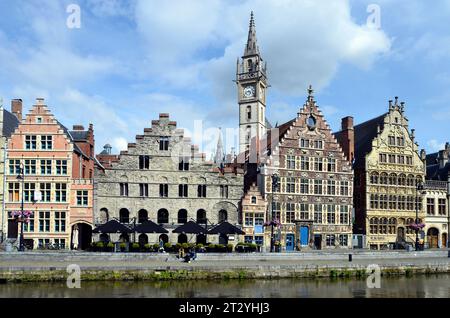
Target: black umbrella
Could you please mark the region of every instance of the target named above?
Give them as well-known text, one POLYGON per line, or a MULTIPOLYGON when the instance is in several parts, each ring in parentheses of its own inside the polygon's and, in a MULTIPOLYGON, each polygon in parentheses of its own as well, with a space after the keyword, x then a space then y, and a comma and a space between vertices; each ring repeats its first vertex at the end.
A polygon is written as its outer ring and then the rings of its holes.
POLYGON ((134 231, 138 233, 168 233, 168 231, 161 226, 157 224, 150 220, 148 220, 139 225, 134 228, 134 231))
POLYGON ((99 226, 92 231, 95 233, 133 233, 133 230, 127 226, 113 219, 114 220, 111 220, 106 223, 99 226))
POLYGON ((178 233, 197 234, 207 234, 207 230, 203 227, 196 223, 192 221, 190 221, 180 226, 173 230, 173 233, 178 233))
POLYGON ((237 227, 231 224, 226 221, 223 222, 213 227, 212 229, 208 231, 208 234, 237 234, 242 235, 246 233, 237 227))

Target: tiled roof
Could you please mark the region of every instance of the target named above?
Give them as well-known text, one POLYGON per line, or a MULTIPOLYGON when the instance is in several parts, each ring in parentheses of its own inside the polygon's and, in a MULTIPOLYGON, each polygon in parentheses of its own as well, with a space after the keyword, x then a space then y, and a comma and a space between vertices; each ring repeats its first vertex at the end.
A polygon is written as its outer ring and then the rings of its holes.
POLYGON ((4 109, 3 110, 3 125, 2 136, 8 137, 12 136, 11 135, 18 126, 19 125, 19 121, 15 115, 4 109))

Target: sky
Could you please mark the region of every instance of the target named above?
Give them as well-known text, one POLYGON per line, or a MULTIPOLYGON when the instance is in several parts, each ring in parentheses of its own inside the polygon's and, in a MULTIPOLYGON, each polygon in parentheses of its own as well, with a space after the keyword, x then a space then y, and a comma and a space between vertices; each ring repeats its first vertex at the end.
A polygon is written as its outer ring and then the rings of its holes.
MULTIPOLYGON (((270 86, 267 98, 267 116, 272 125, 293 119, 305 101, 309 83, 315 90, 315 98, 332 129, 338 132, 342 116, 354 116, 355 125, 388 111, 388 101, 396 96, 405 103, 405 109, 411 128, 416 129, 416 142, 428 152, 436 152, 450 139, 448 135, 450 111, 450 0, 433 1, 405 0, 326 0, 322 1, 306 0, 84 0, 2 0, 0 6, 0 92, 7 110, 12 98, 21 98, 24 102, 24 112, 28 111, 38 97, 44 98, 51 111, 68 127, 77 124, 94 124, 97 151, 101 151, 105 143, 111 144, 115 153, 125 149, 161 113, 167 113, 208 154, 214 150, 220 126, 224 129, 237 129, 239 121, 235 79, 236 59, 243 54, 248 32, 250 12, 254 11, 258 42, 263 59, 267 62, 270 86)), ((238 139, 224 136, 225 147, 229 151, 238 139)))

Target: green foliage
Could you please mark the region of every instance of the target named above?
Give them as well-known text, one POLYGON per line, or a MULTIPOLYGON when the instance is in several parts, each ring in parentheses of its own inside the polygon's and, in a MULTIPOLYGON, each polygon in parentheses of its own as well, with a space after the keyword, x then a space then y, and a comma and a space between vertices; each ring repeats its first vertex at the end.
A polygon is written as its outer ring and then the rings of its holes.
POLYGON ((165 243, 164 245, 164 249, 167 251, 171 251, 172 247, 172 244, 168 243, 165 243))
POLYGON ((97 242, 96 247, 99 248, 103 248, 104 247, 104 243, 102 242, 97 242))
POLYGON ((227 252, 232 252, 233 250, 233 245, 231 244, 227 244, 227 248, 226 246, 227 250, 227 252))
POLYGON ((107 245, 107 247, 111 249, 114 248, 114 244, 111 242, 110 241, 107 245))
POLYGON ((132 245, 132 249, 135 250, 141 249, 140 248, 140 247, 139 243, 133 243, 132 245))
POLYGON ((181 243, 181 247, 184 249, 189 249, 190 247, 188 243, 183 243, 182 245, 181 243))

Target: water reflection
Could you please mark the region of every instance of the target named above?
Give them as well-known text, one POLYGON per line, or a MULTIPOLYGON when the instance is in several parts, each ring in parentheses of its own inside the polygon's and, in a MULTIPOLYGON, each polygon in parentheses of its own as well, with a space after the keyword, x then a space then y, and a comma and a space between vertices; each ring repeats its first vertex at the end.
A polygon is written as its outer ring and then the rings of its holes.
POLYGON ((413 297, 417 298, 430 297, 450 297, 450 275, 437 275, 433 276, 418 276, 410 278, 403 277, 397 278, 382 278, 380 289, 367 289, 365 279, 337 279, 333 280, 323 279, 310 280, 306 279, 254 280, 240 281, 236 280, 222 281, 185 281, 145 282, 81 282, 82 289, 68 289, 64 283, 38 283, 6 284, 0 285, 0 297, 49 297, 53 298, 72 297, 86 297, 90 298, 101 297, 136 297, 169 298, 173 297, 186 298, 202 297, 265 298, 287 297, 296 298, 324 297, 341 298, 368 298, 383 297, 387 298, 402 297, 413 297))

